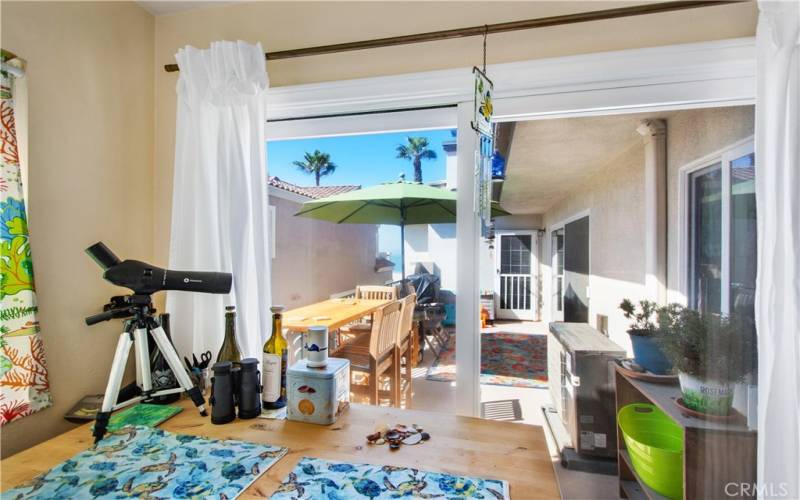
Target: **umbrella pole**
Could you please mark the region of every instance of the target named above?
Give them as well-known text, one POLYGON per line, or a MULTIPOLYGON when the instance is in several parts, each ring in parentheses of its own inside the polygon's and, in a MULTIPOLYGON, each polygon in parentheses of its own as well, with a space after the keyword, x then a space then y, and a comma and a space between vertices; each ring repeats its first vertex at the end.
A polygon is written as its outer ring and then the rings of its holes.
POLYGON ((403 286, 405 281, 406 274, 405 273, 405 265, 404 252, 405 240, 404 235, 405 223, 402 221, 400 226, 401 232, 401 264, 402 278, 402 282, 401 286, 403 286))

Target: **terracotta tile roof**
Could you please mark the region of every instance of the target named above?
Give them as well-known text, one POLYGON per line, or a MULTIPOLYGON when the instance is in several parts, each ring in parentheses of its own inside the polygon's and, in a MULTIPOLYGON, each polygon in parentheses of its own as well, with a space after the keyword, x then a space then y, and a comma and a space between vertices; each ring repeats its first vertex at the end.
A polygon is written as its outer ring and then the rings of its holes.
POLYGON ((299 186, 282 180, 277 177, 271 176, 268 183, 271 186, 293 193, 308 197, 312 199, 319 199, 342 193, 356 190, 362 187, 359 185, 346 185, 324 186, 299 186))
POLYGON ((388 270, 394 268, 395 264, 394 262, 384 257, 380 256, 376 258, 374 268, 377 273, 381 270, 388 270))

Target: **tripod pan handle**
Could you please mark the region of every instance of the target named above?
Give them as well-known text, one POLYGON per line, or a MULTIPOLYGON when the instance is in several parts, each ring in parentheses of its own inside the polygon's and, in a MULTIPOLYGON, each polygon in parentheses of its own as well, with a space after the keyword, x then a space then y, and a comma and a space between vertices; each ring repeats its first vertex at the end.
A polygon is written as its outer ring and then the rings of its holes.
POLYGON ((115 310, 108 310, 110 311, 105 311, 85 318, 86 325, 90 326, 102 322, 111 320, 114 316, 115 310))

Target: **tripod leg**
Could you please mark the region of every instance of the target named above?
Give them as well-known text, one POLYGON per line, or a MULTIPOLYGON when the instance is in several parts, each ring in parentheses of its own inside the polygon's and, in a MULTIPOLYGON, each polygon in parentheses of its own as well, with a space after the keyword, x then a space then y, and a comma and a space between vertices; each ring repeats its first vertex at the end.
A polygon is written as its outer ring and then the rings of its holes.
POLYGON ((144 401, 148 400, 152 391, 152 377, 150 369, 150 362, 148 341, 147 334, 147 329, 143 328, 138 328, 133 331, 134 339, 135 359, 139 385, 142 390, 142 394, 144 401))
POLYGON ((159 326, 152 329, 151 333, 165 359, 172 370, 177 380, 187 393, 197 407, 202 416, 206 416, 205 403, 202 393, 199 388, 195 387, 183 366, 178 355, 169 341, 163 329, 159 326))
POLYGON ((120 336, 115 353, 101 409, 97 414, 93 434, 96 443, 101 440, 105 434, 107 425, 112 411, 116 404, 122 379, 130 349, 133 342, 128 331, 124 331, 120 336))

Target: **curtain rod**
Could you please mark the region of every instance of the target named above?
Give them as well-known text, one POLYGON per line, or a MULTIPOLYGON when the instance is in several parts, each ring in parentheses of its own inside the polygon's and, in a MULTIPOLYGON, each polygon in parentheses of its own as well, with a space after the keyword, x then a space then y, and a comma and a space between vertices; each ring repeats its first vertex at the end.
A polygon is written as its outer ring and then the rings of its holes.
MULTIPOLYGON (((531 29, 642 15, 742 2, 748 0, 702 0, 700 1, 673 1, 658 3, 651 3, 634 6, 561 15, 532 19, 453 29, 344 43, 271 52, 264 53, 267 61, 385 47, 483 35, 488 34, 531 29)), ((176 72, 180 69, 177 64, 168 64, 163 67, 168 72, 176 72)))
POLYGON ((281 118, 267 119, 267 123, 273 123, 304 120, 318 119, 337 118, 359 116, 408 112, 439 109, 455 108, 457 104, 444 104, 440 105, 420 106, 414 107, 400 108, 373 110, 358 111, 304 116, 300 116, 281 118))

